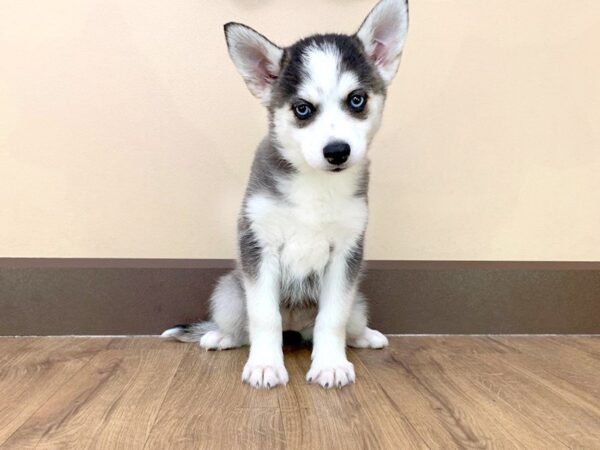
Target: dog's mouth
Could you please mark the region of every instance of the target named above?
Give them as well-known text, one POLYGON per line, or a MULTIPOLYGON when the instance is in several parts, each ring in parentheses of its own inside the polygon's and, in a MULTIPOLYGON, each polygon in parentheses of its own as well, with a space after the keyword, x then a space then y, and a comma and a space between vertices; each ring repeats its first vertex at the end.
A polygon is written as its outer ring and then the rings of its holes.
POLYGON ((330 172, 334 172, 335 173, 340 172, 346 169, 345 167, 337 167, 329 170, 330 172))

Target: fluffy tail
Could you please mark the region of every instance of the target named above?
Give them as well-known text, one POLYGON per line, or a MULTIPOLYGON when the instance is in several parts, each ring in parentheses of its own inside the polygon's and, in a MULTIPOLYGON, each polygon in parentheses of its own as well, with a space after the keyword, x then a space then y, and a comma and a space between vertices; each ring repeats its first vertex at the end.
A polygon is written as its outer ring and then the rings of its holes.
POLYGON ((172 338, 184 342, 196 342, 200 341, 201 337, 210 331, 217 330, 218 328, 214 322, 205 321, 207 322, 201 322, 190 324, 177 325, 165 331, 161 334, 161 337, 166 338, 172 338))

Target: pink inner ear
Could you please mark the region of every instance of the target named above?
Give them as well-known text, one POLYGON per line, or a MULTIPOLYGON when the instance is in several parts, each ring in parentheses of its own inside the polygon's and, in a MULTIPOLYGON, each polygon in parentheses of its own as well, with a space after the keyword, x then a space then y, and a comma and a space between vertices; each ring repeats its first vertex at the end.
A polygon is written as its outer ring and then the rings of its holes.
POLYGON ((259 63, 260 66, 263 74, 263 78, 265 82, 270 83, 277 79, 277 76, 269 70, 269 62, 266 58, 262 58, 262 59, 259 63))
POLYGON ((255 64, 253 71, 255 75, 256 84, 260 86, 260 88, 264 88, 273 82, 278 77, 269 70, 269 62, 265 57, 260 57, 256 59, 255 64))
POLYGON ((371 57, 374 63, 379 66, 382 66, 386 64, 388 55, 387 47, 385 43, 379 40, 374 40, 374 42, 371 57))

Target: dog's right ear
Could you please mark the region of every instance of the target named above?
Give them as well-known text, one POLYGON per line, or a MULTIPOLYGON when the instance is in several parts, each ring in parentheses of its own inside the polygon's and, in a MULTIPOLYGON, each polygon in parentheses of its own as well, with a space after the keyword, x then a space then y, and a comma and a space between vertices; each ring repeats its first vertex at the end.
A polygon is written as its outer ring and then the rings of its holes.
POLYGON ((229 52, 232 61, 243 78, 252 94, 259 98, 263 104, 267 105, 270 99, 272 86, 279 75, 283 49, 277 46, 262 35, 246 25, 230 22, 225 25, 224 29, 229 52))

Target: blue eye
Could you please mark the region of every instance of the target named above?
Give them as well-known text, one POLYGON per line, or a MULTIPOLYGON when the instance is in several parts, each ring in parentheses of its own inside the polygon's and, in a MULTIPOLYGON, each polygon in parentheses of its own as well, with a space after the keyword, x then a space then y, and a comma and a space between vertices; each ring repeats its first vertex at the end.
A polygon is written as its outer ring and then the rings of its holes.
POLYGON ((313 113, 313 109, 312 105, 309 104, 304 102, 305 103, 300 103, 296 104, 293 108, 294 113, 297 118, 301 120, 305 120, 309 118, 313 113))
POLYGON ((354 92, 349 95, 348 100, 348 105, 351 110, 355 112, 361 112, 364 108, 367 100, 364 94, 354 92))

